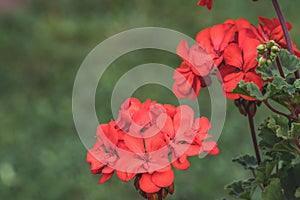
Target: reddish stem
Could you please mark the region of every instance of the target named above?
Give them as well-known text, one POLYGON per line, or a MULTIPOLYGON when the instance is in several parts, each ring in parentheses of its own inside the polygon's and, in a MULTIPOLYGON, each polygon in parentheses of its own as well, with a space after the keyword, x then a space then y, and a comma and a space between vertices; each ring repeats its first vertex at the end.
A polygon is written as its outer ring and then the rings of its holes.
MULTIPOLYGON (((292 43, 288 30, 285 19, 284 18, 283 13, 282 13, 279 5, 277 0, 272 0, 272 2, 277 14, 281 25, 284 33, 285 38, 287 43, 288 49, 291 55, 295 55, 294 50, 292 44, 292 43)), ((295 76, 298 80, 299 76, 299 72, 297 70, 295 73, 295 76)))
POLYGON ((277 67, 281 76, 281 77, 285 79, 285 75, 282 68, 281 62, 278 56, 277 55, 276 60, 277 67))
POLYGON ((267 100, 263 101, 266 106, 272 111, 277 114, 281 115, 289 119, 298 120, 298 118, 293 116, 289 115, 277 110, 271 106, 267 100))
POLYGON ((252 140, 255 152, 256 158, 258 165, 261 163, 261 159, 259 150, 258 145, 258 144, 256 136, 254 124, 253 117, 249 112, 248 114, 248 119, 250 127, 251 137, 252 135, 252 140))

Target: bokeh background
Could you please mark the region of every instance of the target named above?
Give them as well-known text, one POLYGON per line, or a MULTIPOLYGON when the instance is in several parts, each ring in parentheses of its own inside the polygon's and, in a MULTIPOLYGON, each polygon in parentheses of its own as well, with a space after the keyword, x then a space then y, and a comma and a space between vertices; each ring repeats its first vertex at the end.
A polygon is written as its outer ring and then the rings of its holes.
MULTIPOLYGON (((258 23, 257 15, 274 18, 275 14, 270 1, 262 0, 255 3, 249 0, 215 0, 212 11, 196 6, 198 0, 174 0, 170 1, 152 0, 88 0, 84 1, 74 0, 0 0, 0 149, 0 200, 31 200, 35 199, 52 200, 99 200, 112 199, 121 200, 141 199, 131 184, 121 182, 114 178, 101 186, 97 184, 99 177, 91 174, 88 165, 85 161, 86 150, 79 139, 73 123, 72 112, 72 90, 74 79, 82 61, 96 45, 110 36, 132 28, 150 26, 155 26, 173 29, 194 37, 198 31, 230 18, 246 18, 254 24, 258 23)), ((191 168, 186 171, 176 171, 175 194, 169 199, 202 199, 206 200, 228 198, 224 189, 224 185, 234 180, 250 176, 239 166, 231 162, 231 158, 244 153, 253 153, 251 141, 246 118, 241 116, 232 102, 228 102, 228 109, 226 123, 219 141, 221 152, 218 156, 191 159, 191 168)), ((166 64, 175 68, 181 62, 176 56, 158 50, 141 50, 122 56, 112 64, 101 79, 96 98, 96 106, 100 122, 107 123, 112 117, 110 106, 110 96, 115 83, 126 71, 139 64, 154 62, 166 64)), ((133 95, 143 100, 150 98, 163 103, 178 103, 171 92, 164 88, 156 85, 147 85, 138 89, 133 95)), ((282 9, 287 19, 294 27, 291 34, 296 44, 300 44, 300 18, 297 18, 300 2, 292 0, 281 0, 282 9)), ((209 101, 208 94, 204 89, 199 98, 204 115, 209 115, 209 101)), ((262 107, 256 118, 256 124, 267 115, 266 109, 262 107)))

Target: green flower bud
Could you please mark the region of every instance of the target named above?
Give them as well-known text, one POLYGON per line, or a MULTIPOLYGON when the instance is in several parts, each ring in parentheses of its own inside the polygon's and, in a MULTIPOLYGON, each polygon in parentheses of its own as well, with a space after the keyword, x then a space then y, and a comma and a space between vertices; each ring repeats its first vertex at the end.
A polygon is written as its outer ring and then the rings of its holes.
POLYGON ((266 65, 269 66, 272 64, 272 60, 271 59, 267 59, 266 61, 266 65))
POLYGON ((271 53, 277 53, 281 50, 280 49, 277 45, 273 46, 271 48, 271 53))
POLYGON ((276 44, 274 40, 270 40, 266 45, 267 48, 269 49, 275 45, 276 45, 276 44))
POLYGON ((266 58, 262 57, 259 59, 259 63, 258 61, 259 66, 262 66, 266 64, 267 60, 266 58))
POLYGON ((260 54, 264 54, 266 50, 266 46, 263 44, 259 44, 261 45, 257 46, 257 53, 260 54))

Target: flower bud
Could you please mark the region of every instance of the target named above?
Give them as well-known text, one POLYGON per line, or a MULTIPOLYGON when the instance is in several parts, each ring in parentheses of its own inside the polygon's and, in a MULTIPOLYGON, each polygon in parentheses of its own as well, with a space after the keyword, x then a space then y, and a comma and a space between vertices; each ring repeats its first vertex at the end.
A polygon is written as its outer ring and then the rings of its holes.
POLYGON ((272 49, 270 48, 277 44, 275 42, 274 40, 271 40, 267 43, 266 44, 267 49, 272 49))
POLYGON ((147 199, 148 199, 147 193, 146 193, 141 190, 138 191, 141 196, 147 199))
POLYGON ((139 177, 137 176, 134 181, 134 185, 136 190, 138 191, 140 189, 139 186, 139 177))
POLYGON ((277 54, 276 53, 271 51, 270 54, 270 58, 276 58, 277 54))
POLYGON ((264 66, 266 64, 267 60, 266 58, 262 57, 261 57, 258 62, 259 67, 260 66, 264 66))
POLYGON ((263 54, 264 54, 266 50, 266 46, 263 44, 261 44, 257 46, 257 53, 262 55, 263 54))
POLYGON ((278 53, 280 50, 280 48, 276 45, 275 45, 271 47, 271 53, 278 53))
POLYGON ((169 186, 168 190, 171 195, 174 193, 174 182, 173 184, 169 186))
POLYGON ((271 59, 267 59, 266 61, 266 65, 269 66, 272 64, 272 60, 271 59))
POLYGON ((254 116, 256 112, 256 103, 254 102, 249 102, 247 108, 248 106, 247 111, 248 109, 248 114, 252 116, 254 116))
POLYGON ((155 192, 152 196, 151 200, 159 200, 159 195, 156 193, 155 192))
POLYGON ((168 194, 168 190, 166 188, 162 188, 161 193, 163 199, 167 197, 168 194))

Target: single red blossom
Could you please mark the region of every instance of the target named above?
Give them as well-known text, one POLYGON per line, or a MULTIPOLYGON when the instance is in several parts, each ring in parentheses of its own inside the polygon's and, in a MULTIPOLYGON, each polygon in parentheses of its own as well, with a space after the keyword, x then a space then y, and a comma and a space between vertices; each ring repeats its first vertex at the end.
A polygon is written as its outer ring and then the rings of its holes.
MULTIPOLYGON (((259 30, 260 34, 264 33, 265 39, 273 40, 279 44, 282 48, 287 49, 288 49, 287 44, 287 43, 284 37, 284 33, 281 25, 279 19, 276 18, 270 19, 259 16, 260 21, 264 24, 263 25, 258 27, 258 32, 259 30)), ((297 57, 300 57, 300 51, 296 46, 294 42, 292 42, 292 46, 297 57)), ((290 23, 286 22, 287 27, 289 31, 292 29, 292 25, 290 23)))
MULTIPOLYGON (((270 40, 279 41, 283 39, 284 35, 284 33, 281 25, 279 19, 275 18, 271 19, 265 18, 261 16, 258 17, 262 24, 262 25, 258 27, 258 29, 261 35, 264 36, 270 40)), ((286 24, 288 29, 289 30, 293 29, 292 28, 291 24, 287 22, 286 24)))
POLYGON ((183 59, 183 61, 180 66, 180 67, 175 70, 173 78, 175 82, 174 81, 173 87, 173 91, 176 96, 180 98, 187 98, 189 95, 192 100, 197 97, 201 89, 201 87, 205 87, 211 83, 211 80, 209 76, 215 68, 213 63, 210 58, 205 51, 198 45, 193 45, 189 50, 186 40, 183 40, 178 46, 177 50, 177 54, 183 59))
POLYGON ((203 141, 206 139, 211 137, 207 133, 210 127, 210 124, 207 118, 204 117, 194 120, 194 112, 190 107, 186 106, 179 106, 172 120, 169 116, 164 124, 159 124, 162 128, 166 143, 170 146, 172 152, 171 157, 171 161, 173 166, 178 169, 183 170, 189 168, 190 164, 187 158, 189 156, 193 156, 198 155, 203 152, 209 153, 212 151, 217 154, 217 146, 210 146, 212 142, 203 141), (210 149, 207 147, 211 147, 210 149))
POLYGON ((232 99, 237 99, 241 97, 247 100, 254 100, 254 98, 245 95, 233 94, 232 91, 242 79, 246 82, 252 82, 256 84, 260 90, 262 89, 264 82, 259 74, 255 73, 255 68, 257 67, 257 63, 256 59, 257 55, 256 51, 256 47, 260 44, 258 40, 252 39, 247 37, 243 43, 243 46, 239 46, 238 44, 234 43, 230 44, 224 51, 224 56, 225 64, 219 68, 219 72, 222 77, 223 81, 223 88, 227 98, 232 99))
POLYGON ((199 6, 206 6, 207 8, 207 9, 211 10, 212 8, 213 0, 199 0, 198 5, 199 6))
POLYGON ((222 63, 223 59, 223 52, 230 42, 234 41, 234 30, 235 26, 233 24, 227 23, 225 24, 219 24, 214 26, 210 28, 205 29, 201 31, 197 34, 196 39, 197 43, 206 51, 214 62, 214 69, 218 67, 222 63))
POLYGON ((173 89, 173 93, 179 98, 187 98, 189 95, 191 100, 192 100, 196 99, 199 94, 201 87, 205 87, 211 84, 211 80, 209 76, 203 76, 205 77, 198 76, 194 74, 192 68, 188 63, 184 62, 182 62, 180 66, 180 67, 175 69, 173 78, 174 80, 173 89))
MULTIPOLYGON (((278 44, 279 44, 281 48, 288 49, 287 44, 287 43, 284 37, 284 33, 281 25, 279 19, 276 18, 270 19, 260 16, 258 17, 262 24, 259 24, 257 28, 253 26, 251 27, 251 31, 247 32, 248 37, 256 38, 256 39, 260 40, 261 43, 270 42, 268 41, 273 40, 278 44)), ((292 41, 292 45, 295 52, 296 56, 300 57, 300 52, 292 41)), ((292 25, 286 21, 286 25, 289 31, 292 29, 292 25)))

